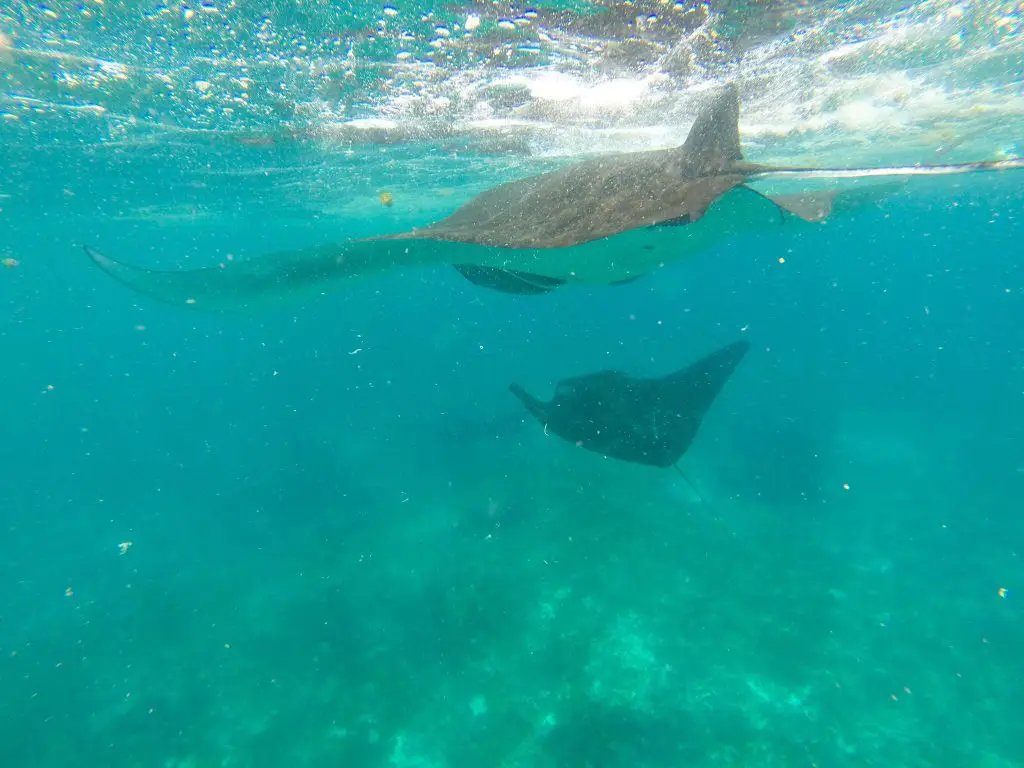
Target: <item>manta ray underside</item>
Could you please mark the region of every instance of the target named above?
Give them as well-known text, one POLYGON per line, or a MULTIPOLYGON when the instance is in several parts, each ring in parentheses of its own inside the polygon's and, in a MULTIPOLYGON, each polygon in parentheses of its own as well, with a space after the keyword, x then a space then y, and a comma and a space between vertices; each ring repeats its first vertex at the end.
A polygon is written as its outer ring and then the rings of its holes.
POLYGON ((113 260, 87 247, 86 252, 101 269, 136 291, 175 305, 214 309, 247 309, 293 297, 320 295, 341 281, 403 268, 448 264, 476 285, 513 294, 544 294, 570 283, 613 285, 634 280, 686 254, 709 247, 742 232, 775 226, 788 219, 820 221, 838 211, 871 203, 901 184, 866 189, 851 187, 768 196, 747 184, 759 180, 858 180, 886 178, 904 182, 910 177, 1024 168, 1024 159, 941 165, 850 169, 774 167, 744 161, 738 133, 739 97, 734 84, 715 92, 701 109, 684 143, 677 148, 616 154, 575 163, 561 169, 496 186, 481 193, 441 221, 409 231, 285 252, 198 269, 154 270, 113 260))
POLYGON ((514 383, 509 388, 546 431, 587 450, 620 460, 663 468, 676 465, 690 446, 708 410, 750 346, 746 340, 739 340, 678 371, 656 378, 637 378, 612 370, 559 380, 553 400, 542 402, 514 383))

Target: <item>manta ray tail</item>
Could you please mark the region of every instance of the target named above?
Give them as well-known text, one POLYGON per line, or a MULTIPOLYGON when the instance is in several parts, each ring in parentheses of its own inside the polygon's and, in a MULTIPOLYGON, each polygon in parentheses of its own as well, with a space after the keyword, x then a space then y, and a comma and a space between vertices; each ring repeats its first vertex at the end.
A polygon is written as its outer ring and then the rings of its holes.
POLYGON ((678 461, 672 465, 687 484, 702 504, 706 504, 706 502, 702 495, 691 480, 680 467, 678 461))
MULTIPOLYGON (((843 168, 825 167, 770 166, 747 162, 743 159, 738 128, 740 103, 736 84, 729 83, 716 91, 700 111, 685 141, 677 153, 680 173, 687 178, 728 175, 734 172, 749 182, 768 179, 827 180, 887 178, 907 179, 922 176, 939 176, 1024 169, 1024 158, 938 164, 925 164, 843 168)), ((781 210, 809 221, 821 221, 829 216, 837 196, 849 194, 844 190, 829 190, 782 195, 754 191, 776 204, 781 210)))
POLYGON ((917 165, 844 168, 760 167, 745 174, 748 180, 771 178, 814 179, 851 179, 897 177, 934 176, 1024 169, 1024 157, 1010 159, 981 161, 947 164, 921 164, 917 165))
POLYGON ((865 187, 838 187, 787 194, 772 194, 758 190, 746 184, 742 185, 772 202, 782 211, 811 222, 820 222, 832 214, 837 201, 850 207, 877 202, 898 190, 912 178, 924 176, 939 176, 1024 169, 1024 158, 947 164, 867 167, 861 168, 815 168, 752 166, 745 174, 747 182, 775 179, 815 180, 879 179, 865 187))
POLYGON ((715 91, 700 111, 684 143, 678 150, 678 160, 682 173, 689 178, 720 174, 724 171, 734 171, 750 180, 773 177, 799 179, 849 179, 949 175, 993 171, 1024 169, 1024 158, 1017 158, 956 163, 847 168, 827 167, 823 168, 780 166, 766 166, 745 162, 742 153, 738 127, 740 106, 738 90, 734 83, 729 83, 715 91))

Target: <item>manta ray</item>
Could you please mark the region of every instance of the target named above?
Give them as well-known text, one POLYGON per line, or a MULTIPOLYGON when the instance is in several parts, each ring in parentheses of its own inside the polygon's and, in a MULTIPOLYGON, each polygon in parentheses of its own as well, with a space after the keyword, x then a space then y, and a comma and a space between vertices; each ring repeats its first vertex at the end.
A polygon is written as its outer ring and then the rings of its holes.
POLYGON ((700 110, 683 144, 675 148, 629 152, 585 160, 545 173, 502 184, 479 194, 441 221, 411 230, 284 252, 197 269, 153 270, 111 259, 86 246, 86 252, 104 271, 137 291, 171 304, 220 309, 245 309, 290 298, 321 295, 342 281, 404 268, 450 265, 475 285, 511 294, 546 294, 568 284, 614 285, 632 281, 690 253, 704 249, 739 234, 777 225, 789 219, 822 221, 838 209, 871 203, 879 193, 855 188, 772 196, 756 191, 749 183, 764 179, 853 179, 951 174, 1024 168, 1024 159, 996 160, 942 165, 893 166, 874 168, 807 168, 759 165, 744 160, 738 132, 739 98, 735 84, 715 90, 700 110))
POLYGON ((741 339, 719 349, 683 369, 656 378, 638 378, 613 369, 560 380, 556 385, 553 399, 547 402, 539 400, 515 383, 509 388, 545 430, 584 449, 619 460, 662 468, 675 466, 689 448, 708 410, 751 346, 748 341, 741 339))

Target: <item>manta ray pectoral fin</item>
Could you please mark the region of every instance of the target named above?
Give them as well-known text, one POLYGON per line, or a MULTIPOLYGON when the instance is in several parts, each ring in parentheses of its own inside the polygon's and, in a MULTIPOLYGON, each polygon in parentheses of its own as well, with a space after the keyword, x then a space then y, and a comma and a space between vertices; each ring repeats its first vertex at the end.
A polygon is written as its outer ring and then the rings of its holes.
POLYGON ((547 421, 547 413, 545 408, 545 404, 530 394, 517 384, 514 383, 509 385, 510 392, 516 396, 533 416, 539 421, 546 425, 547 421))
POLYGON ((701 109, 684 142, 678 151, 679 172, 685 177, 692 178, 715 173, 733 166, 743 160, 738 128, 739 114, 739 94, 735 84, 729 83, 712 94, 707 104, 701 109))
POLYGON ((565 284, 565 280, 514 270, 466 264, 454 264, 454 268, 471 283, 492 290, 505 293, 521 295, 534 295, 548 293, 560 286, 565 284))
POLYGON ((88 246, 83 246, 85 252, 93 262, 114 279, 138 292, 160 301, 181 306, 194 305, 209 292, 211 286, 217 283, 216 273, 214 269, 172 271, 143 268, 111 259, 88 246))
POLYGON ((677 217, 658 222, 653 226, 660 227, 668 227, 670 226, 675 227, 688 225, 694 222, 693 218, 688 212, 677 217))
POLYGON ((443 263, 446 259, 445 244, 433 241, 384 236, 270 254, 249 260, 228 261, 209 267, 179 270, 159 270, 140 267, 111 259, 86 246, 84 251, 104 272, 140 293, 177 306, 193 306, 214 310, 241 310, 279 304, 283 301, 321 296, 336 283, 356 277, 385 273, 395 268, 443 263))

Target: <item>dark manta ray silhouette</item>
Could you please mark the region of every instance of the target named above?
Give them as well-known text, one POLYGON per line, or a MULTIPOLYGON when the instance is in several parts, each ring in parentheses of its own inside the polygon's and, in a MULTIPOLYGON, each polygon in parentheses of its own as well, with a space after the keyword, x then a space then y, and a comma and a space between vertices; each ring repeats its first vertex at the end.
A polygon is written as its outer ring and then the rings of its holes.
POLYGON ((625 461, 664 468, 676 465, 691 444, 707 411, 749 348, 748 341, 739 340, 676 372, 657 378, 637 378, 612 370, 559 380, 552 401, 540 401, 515 383, 510 386, 511 391, 549 432, 590 451, 625 461))
POLYGON ((104 271, 142 293, 170 303, 215 309, 247 308, 293 296, 322 295, 331 283, 405 267, 449 264, 476 285, 510 293, 542 295, 568 283, 611 285, 634 280, 687 253, 706 248, 742 232, 777 225, 788 217, 820 222, 839 208, 869 203, 878 198, 857 188, 771 196, 754 190, 747 183, 765 179, 861 179, 867 177, 903 177, 1024 168, 1024 160, 987 161, 948 165, 847 169, 772 167, 744 161, 738 133, 739 99, 735 85, 728 85, 715 92, 701 109, 682 147, 625 153, 591 159, 485 190, 442 221, 409 231, 280 253, 194 270, 162 271, 143 268, 110 259, 87 247, 88 254, 104 271))

